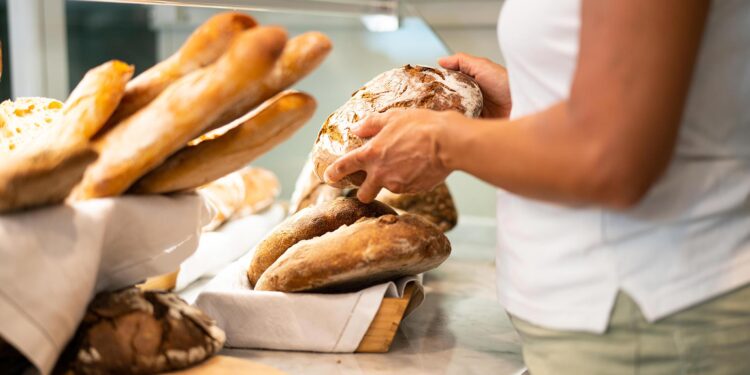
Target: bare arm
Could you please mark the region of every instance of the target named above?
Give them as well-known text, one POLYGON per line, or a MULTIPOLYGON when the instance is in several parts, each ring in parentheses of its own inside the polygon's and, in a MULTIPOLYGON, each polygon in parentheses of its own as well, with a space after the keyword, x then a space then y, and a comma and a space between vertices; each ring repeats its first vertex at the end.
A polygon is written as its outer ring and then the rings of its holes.
POLYGON ((515 120, 471 120, 454 113, 411 110, 392 112, 368 117, 359 129, 361 136, 375 136, 366 146, 345 156, 329 168, 327 178, 336 180, 356 170, 365 170, 369 175, 360 192, 359 199, 370 200, 382 186, 402 191, 420 190, 435 184, 454 170, 463 170, 494 185, 524 196, 568 204, 595 204, 615 208, 625 208, 636 204, 665 170, 671 158, 683 108, 708 9, 709 0, 625 0, 609 1, 583 0, 579 59, 569 99, 536 114, 515 120), (410 153, 421 155, 410 159, 403 156, 410 153), (427 171, 420 174, 414 169, 427 171))

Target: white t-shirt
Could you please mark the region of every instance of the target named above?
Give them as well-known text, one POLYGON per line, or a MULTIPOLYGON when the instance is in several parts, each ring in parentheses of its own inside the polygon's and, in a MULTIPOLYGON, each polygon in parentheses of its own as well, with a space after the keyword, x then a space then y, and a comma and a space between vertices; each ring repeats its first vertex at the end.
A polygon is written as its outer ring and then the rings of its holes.
MULTIPOLYGON (((713 0, 682 122, 676 150, 666 173, 635 208, 623 214, 598 208, 574 208, 527 199, 499 190, 497 207, 498 229, 497 273, 499 298, 510 313, 536 324, 556 329, 604 332, 618 290, 626 292, 636 301, 647 319, 653 321, 750 282, 750 0, 713 0)), ((507 0, 500 16, 498 34, 509 72, 514 118, 539 111, 568 98, 577 58, 580 26, 580 0, 507 0)))

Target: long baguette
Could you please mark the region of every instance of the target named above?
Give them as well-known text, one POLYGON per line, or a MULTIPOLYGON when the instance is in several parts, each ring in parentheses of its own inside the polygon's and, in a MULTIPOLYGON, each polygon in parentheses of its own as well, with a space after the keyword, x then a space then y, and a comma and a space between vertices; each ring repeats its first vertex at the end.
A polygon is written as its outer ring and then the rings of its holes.
POLYGON ((316 105, 315 99, 306 93, 292 91, 283 93, 228 126, 229 130, 217 129, 217 134, 207 134, 201 142, 184 148, 172 156, 164 163, 142 178, 134 187, 133 191, 140 193, 165 193, 195 188, 239 169, 293 134, 313 115, 316 105))
POLYGON ((107 124, 108 128, 128 117, 149 103, 171 84, 183 76, 214 62, 227 50, 236 36, 248 29, 257 25, 256 21, 248 15, 236 12, 227 12, 218 14, 212 17, 195 30, 176 53, 135 77, 132 81, 128 82, 125 94, 120 105, 107 124))
POLYGON ((54 129, 50 134, 54 139, 46 138, 52 142, 59 142, 61 136, 68 140, 81 139, 89 140, 106 123, 120 103, 125 91, 126 84, 133 74, 133 66, 117 60, 112 60, 88 71, 66 100, 62 110, 62 116, 59 124, 55 124, 54 129))
POLYGON ((286 89, 307 75, 320 65, 332 48, 331 40, 325 35, 319 32, 308 32, 290 39, 270 74, 266 77, 260 85, 248 88, 243 94, 241 100, 226 110, 208 129, 214 129, 226 125, 254 108, 269 98, 286 89))
POLYGON ((76 200, 120 195, 137 180, 201 133, 228 107, 237 101, 244 90, 259 83, 268 73, 283 49, 286 39, 286 31, 277 27, 257 27, 244 32, 236 38, 229 49, 216 63, 187 75, 173 84, 145 107, 116 126, 94 143, 101 156, 87 171, 75 195, 76 200))

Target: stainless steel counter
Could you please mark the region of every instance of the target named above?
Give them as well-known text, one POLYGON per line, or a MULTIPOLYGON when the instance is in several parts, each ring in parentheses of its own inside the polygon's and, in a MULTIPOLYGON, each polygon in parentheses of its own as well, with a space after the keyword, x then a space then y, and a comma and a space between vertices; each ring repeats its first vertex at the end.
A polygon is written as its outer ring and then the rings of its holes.
POLYGON ((244 358, 270 365, 291 374, 448 374, 518 374, 523 368, 518 338, 495 296, 494 275, 494 254, 491 229, 463 226, 450 235, 453 246, 451 258, 438 268, 426 274, 424 279, 426 296, 424 304, 403 321, 389 353, 381 354, 330 354, 256 350, 225 349, 222 354, 244 358))

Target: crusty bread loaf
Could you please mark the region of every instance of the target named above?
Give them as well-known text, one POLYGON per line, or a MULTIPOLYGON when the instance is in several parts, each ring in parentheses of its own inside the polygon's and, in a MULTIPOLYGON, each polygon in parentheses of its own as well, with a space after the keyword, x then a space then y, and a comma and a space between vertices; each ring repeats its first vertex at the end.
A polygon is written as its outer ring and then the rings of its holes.
POLYGON ((390 207, 377 201, 367 204, 361 202, 355 198, 340 198, 323 204, 309 207, 288 218, 277 226, 267 237, 256 246, 254 255, 249 266, 248 277, 251 285, 255 285, 258 280, 267 268, 272 264, 289 248, 298 242, 316 237, 335 230, 343 225, 349 225, 364 217, 375 217, 396 213, 390 207))
POLYGON ((442 183, 433 189, 426 192, 406 194, 396 194, 391 192, 386 189, 381 190, 376 199, 398 210, 421 216, 439 227, 445 233, 457 225, 458 218, 458 214, 451 194, 446 184, 442 183))
POLYGON ((316 291, 350 291, 404 276, 418 274, 436 267, 446 260, 451 250, 449 241, 436 226, 416 215, 406 214, 400 216, 386 215, 375 218, 364 218, 349 226, 345 226, 316 238, 296 243, 265 271, 256 284, 255 290, 291 292, 316 291))
POLYGON ((244 32, 236 38, 225 54, 215 63, 186 75, 171 85, 145 107, 117 125, 96 141, 95 145, 101 156, 87 171, 75 195, 76 199, 84 199, 119 195, 126 191, 135 181, 160 164, 170 155, 184 146, 187 142, 201 134, 216 118, 241 97, 243 91, 248 87, 258 84, 268 73, 281 52, 286 41, 286 31, 277 27, 257 27, 244 32))
POLYGON ((256 26, 256 21, 248 15, 236 12, 223 12, 212 17, 195 30, 177 52, 168 58, 140 74, 127 84, 125 94, 120 105, 108 123, 107 127, 113 126, 136 112, 154 99, 171 84, 182 77, 196 70, 204 67, 216 61, 228 49, 235 37, 245 30, 256 26))
POLYGON ((211 222, 202 229, 206 231, 210 231, 215 229, 232 217, 236 218, 256 213, 270 206, 280 194, 280 183, 277 177, 271 172, 264 169, 249 166, 202 186, 196 190, 207 202, 213 206, 216 213, 211 222))
POLYGON ((291 91, 284 92, 235 122, 205 135, 195 143, 184 148, 170 157, 161 165, 142 178, 132 190, 137 193, 165 193, 192 189, 239 169, 295 133, 313 115, 316 105, 315 99, 306 93, 291 91))
POLYGON ((63 103, 54 99, 38 97, 22 97, 12 101, 8 99, 0 104, 0 155, 6 154, 15 150, 24 148, 25 145, 60 122, 58 120, 62 113, 63 103))
POLYGON ((346 190, 335 188, 327 185, 320 181, 320 180, 314 172, 311 158, 309 156, 306 162, 296 181, 294 190, 291 197, 289 209, 289 213, 293 214, 307 207, 332 200, 346 195, 346 190))
MULTIPOLYGON (((478 117, 482 109, 482 95, 478 85, 472 78, 459 72, 436 68, 406 65, 380 74, 356 91, 345 104, 328 117, 321 129, 313 149, 313 160, 317 176, 322 180, 326 168, 344 154, 363 145, 366 141, 350 132, 350 127, 369 114, 382 113, 394 108, 422 108, 440 111, 450 110, 457 111, 471 117, 478 117)), ((363 173, 359 172, 340 181, 333 186, 341 188, 358 186, 363 181, 363 173)))
POLYGON ((203 361, 221 349, 225 340, 225 333, 216 326, 215 322, 198 309, 189 305, 175 294, 157 291, 142 291, 136 288, 130 288, 119 291, 101 293, 90 304, 79 328, 58 362, 56 372, 88 375, 99 374, 150 374, 182 369, 203 361))
POLYGON ((28 139, 0 164, 0 213, 49 204, 61 203, 80 180, 86 167, 96 159, 96 154, 89 145, 89 140, 107 120, 117 106, 124 91, 125 84, 133 73, 133 67, 119 61, 110 61, 90 70, 76 87, 60 110, 54 101, 38 99, 22 101, 29 107, 15 107, 12 116, 5 116, 5 126, 15 130, 25 128, 32 131, 27 134, 28 139), (32 126, 33 121, 46 122, 49 118, 52 122, 48 125, 32 126), (32 103, 43 104, 41 111, 32 103), (37 120, 28 121, 30 116, 37 120))
POLYGON ((259 85, 247 87, 241 96, 241 100, 230 107, 212 123, 209 129, 221 127, 233 121, 283 90, 288 88, 298 81, 306 76, 321 64, 332 48, 331 40, 324 34, 317 32, 306 32, 289 40, 272 70, 259 85))

